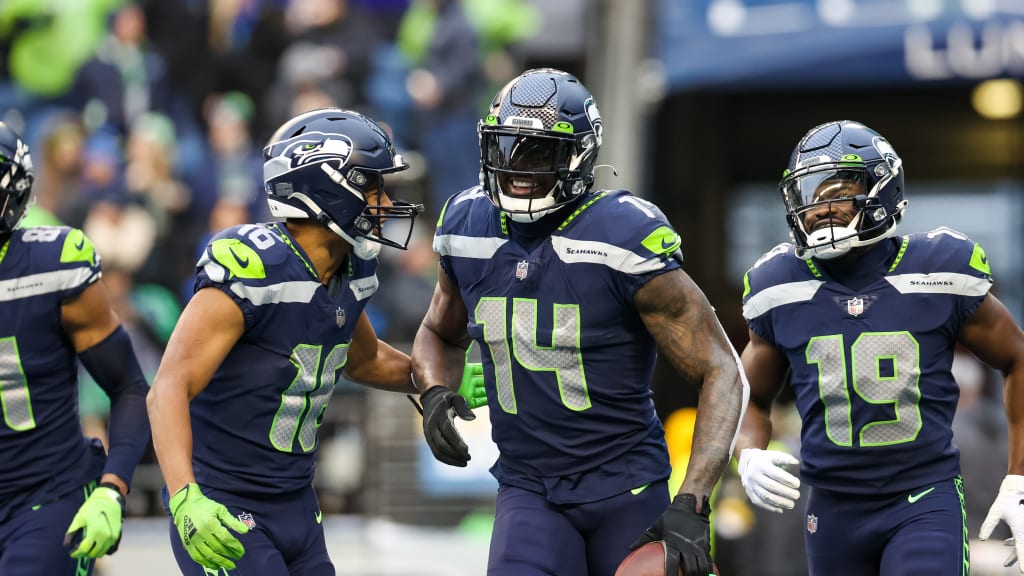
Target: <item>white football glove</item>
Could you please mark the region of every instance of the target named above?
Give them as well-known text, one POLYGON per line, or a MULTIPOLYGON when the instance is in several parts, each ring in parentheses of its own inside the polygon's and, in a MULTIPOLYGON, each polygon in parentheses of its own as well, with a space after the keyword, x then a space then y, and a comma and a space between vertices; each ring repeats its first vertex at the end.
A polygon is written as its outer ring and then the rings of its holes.
POLYGON ((793 508, 800 495, 799 491, 800 483, 799 479, 785 470, 784 466, 797 465, 800 461, 785 452, 752 448, 741 450, 738 466, 742 484, 751 502, 764 509, 779 513, 793 508))
MULTIPOLYGON (((1024 475, 1007 475, 1001 483, 1000 490, 987 515, 980 529, 979 536, 980 540, 987 540, 1000 520, 1006 523, 1010 530, 1013 537, 1005 541, 1006 545, 1015 547, 1003 566, 1012 566, 1020 557, 1024 557, 1024 475)), ((1019 570, 1024 574, 1024 566, 1018 563, 1019 570)))

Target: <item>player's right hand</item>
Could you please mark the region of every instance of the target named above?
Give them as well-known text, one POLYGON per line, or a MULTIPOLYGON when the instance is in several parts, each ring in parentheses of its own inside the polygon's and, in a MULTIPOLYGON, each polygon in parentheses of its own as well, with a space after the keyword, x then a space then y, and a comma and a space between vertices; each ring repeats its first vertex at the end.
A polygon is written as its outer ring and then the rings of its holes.
POLYGON ((177 491, 170 499, 169 506, 180 537, 185 549, 194 561, 211 570, 217 570, 224 568, 230 570, 235 568, 234 560, 240 559, 245 551, 242 544, 228 529, 243 535, 249 531, 248 526, 232 515, 225 506, 204 496, 197 483, 190 483, 177 491))
POLYGON ((800 480, 785 470, 785 466, 796 465, 800 462, 791 455, 780 451, 749 448, 741 451, 738 468, 742 484, 751 502, 764 509, 779 513, 794 508, 795 502, 799 497, 800 480))
POLYGON ((435 457, 440 461, 452 466, 465 467, 470 459, 468 448, 453 423, 455 416, 467 421, 474 420, 475 416, 465 398, 444 386, 434 386, 421 394, 420 398, 423 408, 423 430, 425 438, 435 457))
POLYGON ((475 409, 482 406, 486 406, 488 401, 483 376, 483 368, 481 363, 467 362, 464 366, 462 377, 458 391, 459 395, 466 399, 469 409, 475 409))

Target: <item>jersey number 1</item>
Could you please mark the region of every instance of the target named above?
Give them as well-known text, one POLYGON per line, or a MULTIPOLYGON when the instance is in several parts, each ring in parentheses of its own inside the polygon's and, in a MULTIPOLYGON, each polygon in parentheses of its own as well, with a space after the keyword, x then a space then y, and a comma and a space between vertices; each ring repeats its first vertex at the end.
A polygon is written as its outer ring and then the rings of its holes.
POLYGON ((0 401, 6 426, 15 431, 25 431, 35 428, 35 424, 28 384, 22 366, 15 336, 0 339, 0 401))

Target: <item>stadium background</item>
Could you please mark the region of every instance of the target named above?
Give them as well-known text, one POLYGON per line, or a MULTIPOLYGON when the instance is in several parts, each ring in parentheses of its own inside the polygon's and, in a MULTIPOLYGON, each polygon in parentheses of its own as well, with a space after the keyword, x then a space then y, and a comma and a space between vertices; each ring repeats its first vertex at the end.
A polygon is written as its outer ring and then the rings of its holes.
MULTIPOLYGON (((469 29, 436 17, 433 1, 391 0, 5 0, 0 3, 0 115, 30 140, 38 172, 31 223, 61 222, 85 228, 104 257, 105 277, 150 377, 189 288, 190 266, 207 235, 236 222, 265 220, 258 150, 271 131, 292 113, 328 104, 357 108, 387 122, 411 165, 394 194, 428 205, 410 252, 385 254, 382 290, 373 302, 372 319, 382 337, 407 345, 429 300, 435 265, 429 246, 429 227, 443 197, 475 182, 474 156, 473 123, 496 88, 525 68, 550 65, 575 73, 594 92, 606 122, 602 161, 616 168, 598 171, 601 186, 629 188, 661 205, 683 236, 687 269, 707 294, 738 349, 747 339, 739 307, 742 273, 759 255, 787 236, 776 185, 794 142, 811 126, 833 119, 859 119, 888 137, 905 161, 910 205, 901 232, 948 226, 966 233, 986 247, 996 276, 996 292, 1020 321, 1024 306, 1024 230, 1022 88, 1018 80, 1024 72, 1024 0, 462 0, 469 29), (444 31, 477 37, 470 71, 460 59, 444 58, 444 31), (456 90, 445 93, 436 81, 460 75, 456 90)), ((466 428, 475 457, 468 471, 436 465, 419 436, 417 416, 404 398, 342 385, 324 418, 317 482, 338 574, 483 574, 495 485, 486 472, 494 453, 483 417, 466 428)), ((718 563, 724 574, 800 575, 803 519, 799 511, 777 516, 751 510, 732 472, 720 488, 716 511, 718 563)), ((965 353, 955 365, 963 391, 955 438, 962 448, 971 534, 976 531, 1005 471, 1006 445, 998 378, 965 353)), ((135 478, 122 550, 99 566, 103 574, 174 574, 160 502, 160 476, 150 453, 135 478)), ((660 366, 655 384, 657 405, 664 418, 678 480, 688 452, 696 392, 660 366)), ((102 436, 106 405, 86 380, 81 403, 86 431, 102 436)), ((1004 574, 1002 546, 974 544, 974 574, 1004 574)), ((792 410, 776 409, 778 447, 799 450, 792 410)))

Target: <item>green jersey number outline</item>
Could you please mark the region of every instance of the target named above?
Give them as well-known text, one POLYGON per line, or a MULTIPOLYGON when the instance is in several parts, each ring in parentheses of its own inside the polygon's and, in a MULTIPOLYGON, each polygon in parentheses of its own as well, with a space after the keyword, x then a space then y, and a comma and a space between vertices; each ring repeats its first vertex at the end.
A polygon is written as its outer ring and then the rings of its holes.
POLYGON ((28 383, 21 361, 16 338, 17 337, 0 338, 0 403, 2 407, 4 421, 8 428, 20 432, 36 428, 28 383))
POLYGON ((817 364, 819 395, 825 407, 826 432, 830 441, 837 446, 854 446, 854 432, 851 411, 851 390, 866 402, 877 405, 893 405, 895 419, 871 422, 862 426, 857 435, 857 445, 863 447, 885 446, 913 442, 923 426, 920 411, 920 344, 908 331, 894 332, 864 332, 856 339, 850 348, 849 362, 845 354, 844 336, 840 334, 814 337, 806 344, 805 355, 808 364, 817 364), (848 366, 853 382, 852 387, 847 384, 848 366), (883 372, 883 363, 892 368, 883 372))
POLYGON ((551 346, 538 345, 538 303, 536 299, 514 298, 511 303, 511 334, 509 334, 509 299, 505 297, 484 297, 478 302, 474 312, 475 321, 483 326, 483 339, 490 352, 494 368, 498 403, 502 410, 510 414, 518 413, 512 370, 513 361, 526 370, 537 372, 553 372, 556 378, 562 403, 572 411, 588 410, 592 405, 589 395, 581 350, 580 309, 579 304, 553 304, 551 346))
POLYGON ((346 364, 349 343, 336 345, 327 356, 321 367, 322 345, 299 344, 293 350, 289 359, 298 371, 291 384, 281 395, 281 401, 268 434, 271 445, 281 452, 292 452, 296 439, 302 452, 311 452, 317 445, 317 431, 322 422, 322 415, 329 402, 340 373, 346 364))

